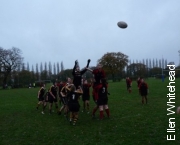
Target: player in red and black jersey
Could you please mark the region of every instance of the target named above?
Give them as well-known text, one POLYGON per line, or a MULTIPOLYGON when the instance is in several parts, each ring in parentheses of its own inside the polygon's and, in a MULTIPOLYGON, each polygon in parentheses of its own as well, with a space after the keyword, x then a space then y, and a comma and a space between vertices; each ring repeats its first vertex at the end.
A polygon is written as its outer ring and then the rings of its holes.
POLYGON ((87 108, 87 113, 89 113, 89 106, 90 94, 90 90, 91 84, 88 83, 87 80, 84 80, 84 82, 82 86, 83 93, 82 97, 83 103, 83 110, 84 112, 87 108))
POLYGON ((102 70, 102 65, 100 64, 98 64, 96 69, 92 70, 88 68, 87 69, 92 72, 93 76, 94 74, 95 84, 100 84, 100 80, 104 78, 105 78, 105 73, 103 69, 102 70))
MULTIPOLYGON (((102 65, 100 64, 98 64, 96 69, 92 70, 88 68, 87 69, 92 72, 92 73, 94 77, 94 87, 92 88, 96 88, 95 86, 99 84, 100 84, 101 79, 104 79, 105 77, 105 73, 103 69, 102 70, 102 65)), ((94 93, 96 97, 97 92, 97 91, 98 90, 94 89, 94 93)))
POLYGON ((55 106, 58 112, 58 106, 57 99, 57 95, 58 91, 57 93, 58 89, 56 83, 55 83, 50 87, 49 92, 49 100, 48 98, 49 104, 49 111, 50 115, 52 112, 52 108, 53 102, 55 103, 55 106))
POLYGON ((82 89, 81 88, 80 86, 79 89, 76 90, 76 87, 73 85, 71 85, 70 89, 69 87, 65 88, 69 90, 68 96, 69 100, 68 101, 68 105, 70 113, 70 124, 73 120, 73 125, 75 125, 78 119, 78 114, 80 106, 79 101, 80 94, 81 96, 83 93, 82 89))
POLYGON ((86 72, 88 67, 89 67, 90 59, 88 59, 87 65, 84 70, 79 71, 81 70, 80 69, 78 65, 78 61, 76 59, 75 64, 72 72, 73 78, 73 83, 75 86, 77 90, 79 86, 81 86, 82 75, 86 72))
POLYGON ((139 77, 138 76, 137 83, 138 88, 141 82, 141 78, 139 77))
POLYGON ((93 98, 96 104, 96 106, 94 108, 92 113, 92 117, 96 116, 95 115, 95 113, 98 109, 97 103, 98 93, 98 89, 97 91, 96 86, 100 84, 100 80, 105 78, 105 73, 103 69, 102 70, 102 65, 100 64, 98 64, 96 69, 92 70, 88 68, 87 68, 91 73, 92 71, 92 73, 94 77, 93 87, 92 85, 93 89, 93 98))
POLYGON ((128 77, 127 76, 126 81, 127 90, 130 94, 132 91, 131 87, 132 85, 132 80, 128 77))
MULTIPOLYGON (((95 92, 96 87, 95 89, 96 85, 97 86, 95 82, 95 80, 91 80, 92 88, 93 88, 92 91, 92 95, 93 101, 94 101, 96 105, 93 109, 92 114, 92 118, 96 117, 95 116, 95 113, 98 109, 99 108, 97 104, 98 94, 98 92, 95 92)), ((96 91, 97 91, 97 90, 96 89, 96 91)))
POLYGON ((43 105, 44 103, 45 98, 44 100, 45 91, 45 87, 44 83, 38 92, 38 96, 36 97, 38 97, 38 101, 36 109, 40 108, 39 107, 39 105, 43 105))
POLYGON ((141 82, 141 77, 138 77, 137 82, 137 88, 138 86, 139 94, 140 94, 139 86, 141 82))
POLYGON ((139 85, 139 90, 142 97, 142 104, 144 104, 144 98, 145 100, 147 105, 147 100, 148 90, 148 86, 146 82, 145 83, 144 79, 141 79, 141 83, 139 85))
POLYGON ((100 119, 103 119, 104 115, 103 111, 104 111, 105 108, 105 111, 109 119, 110 112, 109 114, 108 99, 108 94, 109 94, 107 89, 108 87, 108 83, 107 85, 106 79, 101 79, 101 83, 96 86, 96 88, 98 91, 97 105, 99 106, 100 115, 100 119))

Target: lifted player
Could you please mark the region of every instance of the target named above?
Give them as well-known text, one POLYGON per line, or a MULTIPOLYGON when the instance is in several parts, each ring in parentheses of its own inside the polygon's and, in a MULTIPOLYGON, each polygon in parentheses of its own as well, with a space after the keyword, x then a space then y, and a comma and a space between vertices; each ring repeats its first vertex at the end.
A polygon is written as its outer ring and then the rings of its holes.
POLYGON ((82 75, 86 72, 88 67, 89 67, 90 59, 88 59, 87 66, 85 67, 86 68, 80 71, 80 69, 78 65, 78 61, 76 59, 75 64, 72 72, 73 78, 73 83, 75 86, 77 90, 79 86, 81 86, 82 75))

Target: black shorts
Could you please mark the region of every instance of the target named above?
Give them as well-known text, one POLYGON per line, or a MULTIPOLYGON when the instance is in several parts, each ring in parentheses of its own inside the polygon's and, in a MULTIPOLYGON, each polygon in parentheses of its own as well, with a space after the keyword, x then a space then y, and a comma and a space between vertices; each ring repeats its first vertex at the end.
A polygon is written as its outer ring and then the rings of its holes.
POLYGON ((89 101, 90 100, 90 96, 88 95, 82 95, 82 100, 84 101, 88 100, 89 101))
POLYGON ((43 96, 39 96, 38 101, 44 101, 44 97, 43 96))
POLYGON ((108 103, 108 97, 104 98, 99 98, 97 101, 97 105, 99 106, 103 105, 107 105, 108 103))
POLYGON ((141 96, 147 96, 147 91, 142 91, 140 92, 141 96))
POLYGON ((73 103, 69 102, 68 105, 70 112, 79 112, 80 107, 79 103, 73 103))
POLYGON ((127 85, 127 89, 130 89, 131 87, 131 85, 127 85))
POLYGON ((51 103, 55 102, 56 104, 57 100, 57 97, 53 98, 53 96, 49 95, 48 99, 49 103, 51 103))

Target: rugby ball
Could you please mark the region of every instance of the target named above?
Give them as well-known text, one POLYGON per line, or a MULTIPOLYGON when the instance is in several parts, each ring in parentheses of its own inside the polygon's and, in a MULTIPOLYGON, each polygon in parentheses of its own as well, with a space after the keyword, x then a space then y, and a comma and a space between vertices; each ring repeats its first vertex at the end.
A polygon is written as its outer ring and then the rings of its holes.
POLYGON ((128 26, 126 22, 122 21, 120 21, 117 23, 118 27, 125 29, 126 27, 127 29, 127 25, 128 26))

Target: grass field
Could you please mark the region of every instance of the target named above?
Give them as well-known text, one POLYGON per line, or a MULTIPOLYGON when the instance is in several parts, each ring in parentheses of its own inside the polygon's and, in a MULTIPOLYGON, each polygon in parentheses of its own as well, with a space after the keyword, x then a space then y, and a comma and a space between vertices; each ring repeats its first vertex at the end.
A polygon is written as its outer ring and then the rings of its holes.
MULTIPOLYGON (((127 94, 125 81, 117 82, 109 82, 109 91, 111 94, 109 97, 110 119, 105 118, 104 120, 92 119, 90 114, 79 112, 79 119, 76 126, 70 125, 63 115, 57 115, 55 112, 51 115, 48 114, 48 109, 47 107, 44 115, 41 114, 41 110, 36 110, 37 94, 39 88, 25 89, 0 90, 0 145, 77 145, 117 145, 115 144, 124 145, 176 145, 180 145, 180 115, 174 114, 167 117, 167 103, 168 99, 166 96, 169 92, 167 86, 169 82, 167 77, 164 82, 153 78, 146 80, 149 86, 148 105, 141 105, 141 98, 138 93, 136 82, 133 82, 132 90, 132 94, 127 94), (169 117, 175 117, 176 126, 175 129, 176 141, 167 141, 166 137, 168 133, 166 131, 169 127, 169 117)), ((180 79, 176 79, 176 107, 180 106, 180 79)), ((95 105, 91 97, 90 104, 91 111, 95 105)), ((100 112, 96 112, 96 116, 98 116, 100 112)), ((82 109, 82 101, 80 101, 81 105, 81 111, 82 109)), ((177 110, 174 107, 172 110, 177 110)))

